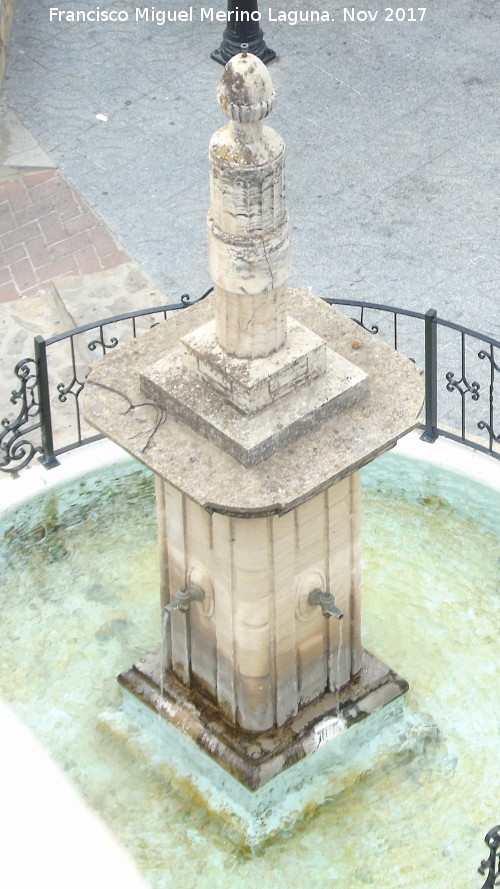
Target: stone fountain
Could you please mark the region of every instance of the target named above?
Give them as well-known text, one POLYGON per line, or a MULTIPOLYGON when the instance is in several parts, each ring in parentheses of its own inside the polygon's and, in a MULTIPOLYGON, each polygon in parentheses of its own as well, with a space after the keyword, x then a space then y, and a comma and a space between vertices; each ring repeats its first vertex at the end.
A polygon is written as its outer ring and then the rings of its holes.
MULTIPOLYGON (((277 133, 262 123, 273 107, 274 89, 267 68, 254 56, 243 52, 226 64, 218 90, 218 102, 230 122, 213 135, 210 146, 211 207, 208 218, 209 262, 215 290, 209 298, 181 312, 94 365, 86 387, 85 412, 88 421, 153 471, 156 481, 164 630, 163 650, 147 655, 119 677, 128 700, 137 700, 160 714, 173 748, 184 748, 187 758, 201 749, 200 770, 215 784, 236 783, 256 796, 268 784, 270 795, 279 775, 298 787, 299 762, 322 748, 353 746, 358 724, 403 695, 408 683, 361 646, 360 470, 416 425, 423 398, 422 378, 416 366, 307 290, 289 288, 289 228, 284 193, 284 143, 277 133)), ((213 808, 220 808, 191 773, 188 778, 213 808)), ((252 811, 262 820, 269 796, 252 811)), ((299 808, 312 804, 304 789, 299 808)))

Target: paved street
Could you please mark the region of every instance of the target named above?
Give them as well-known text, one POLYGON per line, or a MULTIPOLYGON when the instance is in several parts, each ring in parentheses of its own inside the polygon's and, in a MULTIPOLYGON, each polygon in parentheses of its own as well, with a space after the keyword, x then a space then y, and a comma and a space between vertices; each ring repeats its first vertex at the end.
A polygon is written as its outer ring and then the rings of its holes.
MULTIPOLYGON (((299 1, 292 8, 305 14, 326 8, 335 22, 269 22, 271 4, 260 3, 266 40, 279 54, 270 68, 279 100, 270 122, 286 139, 288 199, 292 222, 293 284, 310 286, 320 296, 342 296, 393 304, 424 311, 432 305, 442 316, 500 336, 498 297, 498 120, 499 24, 497 4, 489 0, 431 0, 421 22, 415 6, 400 23, 383 5, 369 4, 376 21, 344 21, 344 8, 362 16, 362 3, 347 7, 299 1)), ((222 69, 208 57, 221 39, 223 24, 200 20, 201 4, 194 2, 192 22, 134 21, 135 6, 126 0, 101 3, 102 9, 128 12, 128 22, 50 22, 46 0, 18 0, 3 99, 112 233, 172 301, 186 290, 198 295, 208 284, 205 220, 208 205, 207 144, 214 129, 224 123, 213 96, 222 69)), ((155 9, 181 10, 185 5, 171 2, 155 9)), ((81 0, 79 10, 94 10, 94 4, 81 0)))
POLYGON ((119 246, 103 224, 57 170, 27 171, 24 175, 0 181, 0 203, 2 210, 0 233, 2 263, 0 271, 0 303, 20 296, 31 296, 49 285, 53 279, 61 276, 93 274, 129 261, 130 257, 119 246))

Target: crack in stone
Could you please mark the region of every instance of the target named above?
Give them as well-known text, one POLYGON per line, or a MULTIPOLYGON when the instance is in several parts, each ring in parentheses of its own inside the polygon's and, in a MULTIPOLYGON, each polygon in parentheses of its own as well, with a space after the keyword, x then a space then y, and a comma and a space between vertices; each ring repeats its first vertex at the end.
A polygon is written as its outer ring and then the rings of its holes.
MULTIPOLYGON (((136 409, 142 407, 153 407, 156 411, 156 418, 145 445, 140 449, 143 454, 149 447, 156 433, 161 425, 166 421, 167 415, 166 409, 161 405, 155 402, 150 401, 138 403, 133 403, 129 397, 123 392, 109 385, 88 379, 86 385, 92 385, 116 394, 128 402, 129 406, 121 415, 123 416, 136 409)), ((130 440, 137 437, 141 433, 130 436, 130 440)))

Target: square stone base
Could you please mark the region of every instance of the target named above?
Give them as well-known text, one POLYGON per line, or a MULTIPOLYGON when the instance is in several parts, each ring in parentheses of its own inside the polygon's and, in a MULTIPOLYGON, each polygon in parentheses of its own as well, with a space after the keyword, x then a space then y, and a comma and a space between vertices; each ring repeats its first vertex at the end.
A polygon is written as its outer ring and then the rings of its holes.
POLYGON ((249 360, 230 355, 217 343, 215 321, 204 325, 182 338, 181 342, 185 349, 183 365, 217 390, 238 409, 246 414, 256 413, 298 387, 326 372, 327 346, 319 336, 288 315, 286 344, 280 349, 268 356, 249 360))
POLYGON ((223 722, 214 709, 195 694, 187 698, 185 689, 169 677, 161 695, 158 680, 159 655, 146 658, 120 677, 124 692, 123 709, 100 715, 102 729, 118 738, 131 752, 135 760, 144 762, 186 798, 186 805, 200 805, 216 817, 219 829, 240 847, 255 850, 311 814, 324 803, 343 793, 369 772, 382 774, 395 763, 418 756, 439 740, 437 729, 428 717, 410 712, 402 705, 407 683, 366 652, 361 675, 341 692, 338 713, 336 695, 328 695, 307 708, 285 729, 261 734, 240 733, 223 722))
MULTIPOLYGON (((214 302, 211 296, 184 310, 169 314, 168 320, 95 362, 81 397, 81 409, 87 421, 196 503, 215 512, 245 517, 269 514, 271 504, 273 514, 282 515, 361 468, 395 444, 397 440, 417 425, 424 394, 421 372, 417 366, 344 315, 304 289, 288 291, 287 313, 322 338, 329 349, 360 369, 366 376, 364 397, 352 404, 346 394, 347 406, 309 428, 300 440, 300 424, 293 431, 298 434, 294 440, 283 435, 284 446, 242 473, 240 462, 222 447, 209 440, 172 411, 160 414, 156 405, 144 406, 145 398, 140 386, 149 370, 174 350, 181 351, 178 340, 214 318, 214 302)), ((189 397, 195 414, 196 401, 204 399, 207 387, 195 382, 189 397)), ((190 389, 191 382, 179 358, 179 384, 180 392, 190 389)), ((233 416, 238 413, 230 404, 224 406, 233 416)), ((310 390, 307 385, 297 388, 297 393, 310 390)), ((276 403, 285 402, 291 396, 285 395, 276 403)), ((311 385, 321 385, 321 377, 311 385)))
POLYGON ((254 466, 316 426, 338 411, 351 406, 367 396, 369 389, 369 378, 366 373, 331 349, 326 348, 326 370, 319 376, 313 377, 305 384, 293 389, 254 414, 246 414, 230 403, 224 392, 216 389, 196 372, 187 370, 184 364, 184 352, 179 348, 141 372, 141 392, 149 399, 202 435, 245 466, 254 466))
POLYGON ((296 717, 286 725, 260 734, 241 730, 224 719, 219 710, 194 689, 188 689, 171 674, 167 674, 160 685, 161 655, 157 652, 135 663, 133 668, 119 675, 120 684, 192 740, 221 766, 252 791, 261 787, 285 770, 346 731, 378 709, 404 694, 408 689, 408 683, 372 655, 364 650, 361 670, 353 680, 336 693, 328 693, 302 709, 296 717))

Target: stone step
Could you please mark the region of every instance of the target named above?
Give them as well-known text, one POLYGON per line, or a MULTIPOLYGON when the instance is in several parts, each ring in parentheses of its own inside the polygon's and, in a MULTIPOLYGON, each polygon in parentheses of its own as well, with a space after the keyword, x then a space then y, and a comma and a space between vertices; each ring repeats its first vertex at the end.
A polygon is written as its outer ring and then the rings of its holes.
MULTIPOLYGON (((163 305, 167 298, 135 261, 111 269, 90 275, 68 276, 55 279, 53 283, 54 288, 67 314, 72 320, 71 327, 77 327, 138 309, 163 305)), ((151 325, 146 323, 145 330, 151 325)))
POLYGON ((0 391, 2 404, 7 400, 16 381, 14 369, 18 361, 34 356, 33 338, 38 334, 46 338, 61 333, 73 325, 72 318, 66 311, 55 290, 51 288, 42 291, 36 296, 0 303, 0 335, 2 346, 0 353, 0 391))
POLYGON ((0 178, 14 178, 22 173, 32 170, 56 168, 56 163, 41 147, 12 110, 2 103, 0 107, 0 178))
MULTIPOLYGON (((19 360, 34 357, 33 338, 38 335, 48 338, 80 326, 119 314, 166 303, 165 296, 134 261, 113 269, 91 275, 60 278, 54 280, 52 287, 33 296, 0 304, 0 332, 2 347, 0 358, 0 418, 14 419, 21 403, 10 404, 11 393, 21 387, 19 378, 14 372, 19 360)), ((53 430, 55 447, 59 448, 74 442, 79 431, 83 439, 96 433, 79 417, 76 408, 76 397, 92 362, 103 355, 104 349, 101 343, 112 344, 115 338, 121 343, 130 340, 133 335, 132 322, 124 322, 106 328, 102 336, 98 327, 83 334, 51 345, 48 349, 48 364, 53 430)), ((136 322, 136 333, 151 328, 152 319, 147 317, 136 322)))
MULTIPOLYGON (((40 291, 36 296, 0 303, 0 334, 2 346, 0 353, 0 397, 3 405, 10 396, 10 391, 16 383, 14 369, 18 361, 34 355, 33 340, 36 334, 48 338, 73 328, 119 314, 165 303, 165 297, 135 262, 108 271, 91 275, 55 279, 51 288, 40 291)), ((87 365, 97 356, 88 351, 84 339, 75 346, 80 357, 87 365)), ((130 340, 133 325, 129 324, 120 331, 120 340, 130 340)), ((151 322, 148 318, 137 320, 137 330, 149 329, 151 322)), ((87 342, 95 338, 95 332, 91 331, 86 335, 87 342)), ((71 362, 66 360, 61 367, 68 366, 71 362)))

